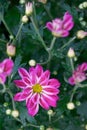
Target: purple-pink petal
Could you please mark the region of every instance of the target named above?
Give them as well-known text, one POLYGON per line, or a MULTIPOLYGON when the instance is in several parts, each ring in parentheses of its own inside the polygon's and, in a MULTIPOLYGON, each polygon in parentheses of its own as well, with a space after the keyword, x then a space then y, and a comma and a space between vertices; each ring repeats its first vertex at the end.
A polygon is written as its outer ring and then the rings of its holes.
POLYGON ((51 22, 47 22, 46 26, 51 32, 53 28, 53 26, 51 22))
POLYGON ((25 77, 29 77, 29 73, 23 68, 19 68, 18 70, 19 74, 21 77, 21 78, 25 77))
POLYGON ((14 80, 15 85, 19 87, 20 88, 24 89, 26 86, 25 82, 22 80, 14 80))
POLYGON ((44 96, 41 96, 40 101, 40 103, 41 107, 47 110, 50 108, 47 102, 43 97, 44 96))
POLYGON ((60 87, 60 82, 56 79, 51 79, 48 81, 48 85, 58 88, 60 87))
POLYGON ((75 81, 73 77, 70 77, 68 80, 68 81, 71 85, 75 85, 75 81))

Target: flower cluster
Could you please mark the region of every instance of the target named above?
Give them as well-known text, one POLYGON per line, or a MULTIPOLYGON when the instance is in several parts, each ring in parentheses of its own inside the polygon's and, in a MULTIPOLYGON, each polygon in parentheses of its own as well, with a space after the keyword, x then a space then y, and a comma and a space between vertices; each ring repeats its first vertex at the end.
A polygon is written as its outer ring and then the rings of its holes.
POLYGON ((28 73, 28 71, 27 71, 23 68, 21 68, 18 70, 19 74, 20 75, 22 79, 18 80, 16 80, 14 81, 17 86, 22 89, 22 92, 17 93, 14 97, 14 100, 17 101, 22 101, 26 100, 26 103, 29 115, 33 116, 36 115, 39 109, 39 105, 43 108, 47 110, 51 107, 49 106, 56 107, 56 103, 59 98, 57 94, 59 93, 60 82, 56 79, 52 78, 53 79, 48 79, 50 78, 50 74, 49 70, 47 70, 44 72, 42 67, 39 65, 38 64, 35 68, 33 67, 30 68, 28 73))
POLYGON ((73 28, 74 24, 72 16, 69 12, 66 12, 64 15, 63 20, 59 18, 57 18, 53 20, 51 21, 53 22, 47 22, 46 26, 52 33, 55 37, 67 37, 69 35, 69 31, 73 28))
POLYGON ((84 63, 80 65, 76 68, 76 71, 75 69, 72 75, 68 80, 71 85, 74 85, 83 81, 87 79, 86 74, 85 70, 86 72, 87 70, 87 63, 84 63))
POLYGON ((12 71, 14 64, 12 60, 10 59, 5 59, 4 61, 0 63, 0 83, 3 84, 5 83, 6 79, 6 77, 10 75, 12 71))

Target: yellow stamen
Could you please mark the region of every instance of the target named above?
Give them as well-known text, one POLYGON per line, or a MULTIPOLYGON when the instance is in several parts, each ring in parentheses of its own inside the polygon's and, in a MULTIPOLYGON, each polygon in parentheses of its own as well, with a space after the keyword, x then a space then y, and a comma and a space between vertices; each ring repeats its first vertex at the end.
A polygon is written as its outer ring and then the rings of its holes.
POLYGON ((36 84, 33 86, 33 90, 34 94, 35 92, 40 93, 42 90, 42 88, 40 84, 36 84))

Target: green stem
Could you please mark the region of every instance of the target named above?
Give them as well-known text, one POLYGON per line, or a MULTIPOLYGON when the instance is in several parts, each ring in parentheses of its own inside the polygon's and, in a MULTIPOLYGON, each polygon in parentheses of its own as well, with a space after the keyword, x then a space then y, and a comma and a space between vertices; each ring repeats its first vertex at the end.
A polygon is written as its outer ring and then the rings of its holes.
POLYGON ((73 41, 76 39, 76 36, 75 36, 72 38, 65 44, 60 48, 60 50, 65 48, 67 46, 73 41))
POLYGON ((1 19, 4 25, 9 33, 9 34, 13 36, 13 35, 7 24, 4 19, 3 17, 2 19, 1 19))
POLYGON ((77 85, 76 85, 73 90, 70 98, 70 102, 72 102, 74 95, 78 87, 77 85))
POLYGON ((45 50, 47 51, 47 46, 46 46, 44 41, 41 36, 37 27, 32 17, 30 17, 35 30, 38 36, 38 37, 42 44, 45 50))
POLYGON ((56 38, 57 37, 53 37, 49 50, 51 51, 54 45, 56 38))
POLYGON ((3 88, 4 89, 0 90, 0 93, 5 93, 6 91, 6 85, 4 84, 2 84, 3 88))
POLYGON ((74 59, 70 58, 70 62, 72 70, 72 74, 74 71, 74 67, 73 60, 74 59))
POLYGON ((23 23, 21 23, 21 24, 18 31, 16 36, 12 43, 13 44, 15 44, 16 40, 17 40, 19 35, 20 35, 21 30, 23 26, 23 23))
POLYGON ((25 126, 20 127, 22 128, 30 126, 37 128, 39 128, 41 127, 33 124, 28 124, 25 126))
POLYGON ((12 101, 12 105, 14 110, 16 109, 15 104, 13 97, 13 95, 11 91, 9 90, 7 91, 10 96, 12 101))

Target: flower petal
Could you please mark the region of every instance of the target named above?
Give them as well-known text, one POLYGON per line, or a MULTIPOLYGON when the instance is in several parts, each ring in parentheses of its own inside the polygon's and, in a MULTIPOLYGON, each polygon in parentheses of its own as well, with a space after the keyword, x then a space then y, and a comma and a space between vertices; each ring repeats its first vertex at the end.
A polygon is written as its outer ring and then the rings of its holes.
POLYGON ((43 69, 42 66, 38 65, 37 65, 35 69, 36 74, 39 78, 43 73, 43 69))
POLYGON ((17 101, 22 101, 26 100, 26 99, 28 95, 29 94, 22 92, 17 93, 14 97, 14 100, 17 101))
POLYGON ((68 80, 68 81, 71 85, 75 85, 75 81, 73 77, 70 77, 68 80))
POLYGON ((52 23, 53 22, 47 22, 46 26, 51 32, 53 28, 52 23))
POLYGON ((18 70, 19 74, 21 77, 21 78, 26 77, 30 78, 29 77, 29 73, 23 68, 19 68, 18 70))
POLYGON ((56 79, 51 79, 48 81, 48 85, 58 88, 60 87, 60 82, 56 79))
POLYGON ((39 104, 34 104, 36 105, 32 108, 28 108, 28 111, 29 115, 34 116, 36 115, 39 109, 39 104))
POLYGON ((43 96, 41 96, 40 100, 39 104, 40 102, 41 107, 47 110, 49 109, 49 105, 48 104, 46 100, 45 102, 45 98, 44 100, 43 96))
POLYGON ((86 62, 82 64, 83 65, 78 66, 77 70, 79 68, 80 71, 86 71, 87 69, 87 63, 86 62))
POLYGON ((60 91, 58 89, 51 87, 47 88, 45 88, 41 91, 44 93, 48 95, 57 95, 60 91))
POLYGON ((5 74, 0 74, 0 84, 4 84, 6 80, 6 78, 5 74))
POLYGON ((8 76, 11 74, 14 64, 12 60, 10 59, 6 59, 3 61, 4 69, 4 73, 8 76))
POLYGON ((45 80, 49 79, 50 75, 50 71, 48 70, 46 71, 42 74, 40 78, 39 83, 43 82, 45 80))
POLYGON ((23 80, 14 80, 15 85, 18 86, 18 87, 23 89, 24 88, 27 86, 24 82, 23 80))

